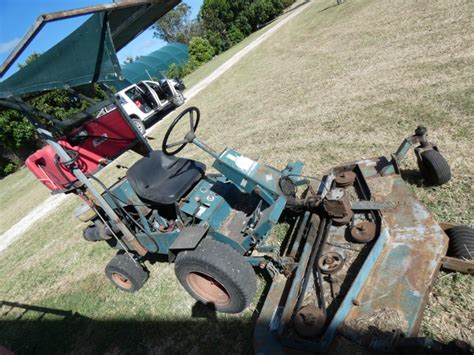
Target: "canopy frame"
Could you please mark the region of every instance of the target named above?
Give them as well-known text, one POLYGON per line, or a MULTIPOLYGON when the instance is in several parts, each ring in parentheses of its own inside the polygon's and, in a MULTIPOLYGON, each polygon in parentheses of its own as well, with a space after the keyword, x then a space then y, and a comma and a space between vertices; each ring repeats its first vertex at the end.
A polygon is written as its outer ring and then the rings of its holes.
MULTIPOLYGON (((170 3, 168 11, 181 1, 174 1, 151 0, 123 0, 123 1, 85 7, 69 10, 49 13, 38 16, 36 20, 0 67, 0 79, 5 73, 11 67, 18 58, 47 23, 58 21, 81 16, 93 14, 99 12, 105 12, 137 6, 158 3, 170 3)), ((138 18, 147 9, 144 8, 125 21, 121 26, 112 31, 112 36, 116 35, 128 26, 132 22, 138 18)), ((120 50, 123 46, 115 50, 120 50)))

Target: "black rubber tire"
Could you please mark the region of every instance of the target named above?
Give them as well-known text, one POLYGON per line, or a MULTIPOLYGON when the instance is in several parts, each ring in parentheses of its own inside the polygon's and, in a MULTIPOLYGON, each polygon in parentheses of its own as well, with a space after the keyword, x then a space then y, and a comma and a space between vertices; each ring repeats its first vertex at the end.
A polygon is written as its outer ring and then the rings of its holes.
POLYGON ((177 91, 177 96, 173 96, 171 99, 172 104, 176 107, 179 107, 183 105, 185 101, 185 99, 183 94, 181 91, 177 91))
POLYGON ((201 302, 208 305, 213 306, 216 311, 227 313, 239 313, 248 307, 254 296, 256 291, 256 275, 251 265, 247 262, 243 256, 226 244, 210 239, 204 239, 195 250, 188 250, 180 252, 177 257, 175 263, 175 272, 178 279, 181 284, 192 297, 201 302), (224 305, 215 304, 202 297, 188 284, 187 277, 189 273, 199 273, 209 276, 218 282, 225 290, 230 297, 229 303, 224 305))
POLYGON ((133 261, 131 259, 129 255, 125 254, 118 254, 109 262, 105 268, 105 272, 108 279, 118 288, 126 292, 135 292, 139 290, 144 284, 147 280, 149 276, 148 271, 144 267, 139 264, 138 265, 133 261), (130 287, 125 287, 121 284, 116 281, 116 276, 113 276, 117 274, 128 280, 130 287))
POLYGON ((422 162, 421 167, 421 172, 426 183, 430 185, 441 185, 447 183, 451 178, 451 173, 449 165, 445 159, 438 151, 434 150, 428 150, 421 153, 422 162))
POLYGON ((445 231, 449 238, 448 256, 456 257, 456 258, 468 260, 473 260, 474 254, 474 229, 466 226, 456 226, 445 231))
POLYGON ((137 118, 132 118, 132 121, 133 123, 141 134, 144 135, 145 135, 146 131, 146 128, 142 120, 141 120, 137 118))

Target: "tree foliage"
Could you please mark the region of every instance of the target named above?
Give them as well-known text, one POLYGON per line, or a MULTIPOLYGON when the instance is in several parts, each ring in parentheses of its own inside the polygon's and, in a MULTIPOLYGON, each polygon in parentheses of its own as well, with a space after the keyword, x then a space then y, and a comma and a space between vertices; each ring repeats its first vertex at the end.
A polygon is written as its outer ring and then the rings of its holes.
POLYGON ((138 55, 134 57, 132 56, 127 56, 125 60, 123 61, 123 65, 128 64, 130 64, 140 59, 141 58, 143 57, 139 55, 138 55))
POLYGON ((252 32, 260 28, 282 13, 285 8, 292 4, 295 0, 204 0, 199 15, 201 25, 205 36, 218 53, 223 51, 234 45, 242 40, 252 32))
POLYGON ((25 67, 25 66, 29 64, 41 56, 41 53, 33 52, 32 54, 28 56, 28 57, 25 61, 25 63, 18 63, 18 67, 21 69, 25 67))
MULTIPOLYGON (((0 106, 0 176, 8 174, 16 170, 31 152, 38 148, 41 144, 36 135, 34 128, 22 114, 12 109, 2 109, 0 106)), ((40 111, 47 113, 58 119, 62 120, 82 111, 89 107, 90 103, 65 90, 52 90, 37 96, 23 99, 28 103, 40 111)), ((100 102, 106 98, 106 94, 98 85, 86 85, 75 90, 100 102)), ((30 63, 41 55, 37 53, 34 53, 26 59, 25 63, 19 66, 21 68, 30 63)))
POLYGON ((200 35, 200 25, 198 21, 189 19, 191 12, 191 7, 185 3, 181 3, 172 10, 159 19, 153 26, 154 36, 168 42, 178 42, 188 44, 192 37, 200 35))
POLYGON ((169 68, 167 74, 168 77, 177 78, 181 78, 192 72, 194 70, 201 65, 207 62, 213 58, 215 50, 206 38, 198 37, 193 37, 189 44, 189 58, 186 64, 182 66, 179 66, 173 63, 169 68))
POLYGON ((295 0, 204 0, 197 19, 195 23, 199 25, 199 33, 186 33, 186 22, 189 15, 189 6, 184 4, 171 12, 169 17, 165 18, 160 31, 160 38, 168 41, 186 38, 182 42, 189 44, 189 61, 183 66, 171 65, 167 73, 168 77, 182 77, 188 74, 217 54, 240 42, 251 33, 260 28, 282 13, 285 8, 292 4, 295 0))
POLYGON ((215 51, 208 40, 206 38, 198 37, 193 37, 189 44, 189 52, 190 60, 194 61, 196 65, 200 65, 212 59, 214 55, 215 51))

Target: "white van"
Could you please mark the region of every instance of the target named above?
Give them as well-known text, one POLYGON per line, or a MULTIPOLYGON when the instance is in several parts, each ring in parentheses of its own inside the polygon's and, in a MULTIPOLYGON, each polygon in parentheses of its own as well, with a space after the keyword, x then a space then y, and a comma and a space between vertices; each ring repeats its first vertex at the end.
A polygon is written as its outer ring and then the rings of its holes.
MULTIPOLYGON (((140 132, 143 134, 145 133, 145 127, 144 122, 153 116, 158 112, 170 107, 177 107, 182 105, 186 101, 183 94, 184 84, 180 79, 164 79, 159 82, 146 80, 133 84, 118 92, 115 95, 140 132)), ((111 105, 104 108, 100 111, 98 117, 115 109, 115 105, 111 105)))

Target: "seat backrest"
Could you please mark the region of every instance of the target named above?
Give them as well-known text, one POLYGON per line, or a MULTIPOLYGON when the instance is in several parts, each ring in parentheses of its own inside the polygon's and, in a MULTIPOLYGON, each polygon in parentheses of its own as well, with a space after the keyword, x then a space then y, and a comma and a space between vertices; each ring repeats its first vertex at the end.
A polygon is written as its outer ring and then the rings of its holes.
POLYGON ((127 170, 127 178, 130 184, 139 197, 145 202, 153 204, 171 204, 175 202, 198 181, 205 172, 205 165, 199 162, 192 160, 165 155, 162 151, 152 151, 148 156, 142 158, 127 170))

